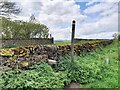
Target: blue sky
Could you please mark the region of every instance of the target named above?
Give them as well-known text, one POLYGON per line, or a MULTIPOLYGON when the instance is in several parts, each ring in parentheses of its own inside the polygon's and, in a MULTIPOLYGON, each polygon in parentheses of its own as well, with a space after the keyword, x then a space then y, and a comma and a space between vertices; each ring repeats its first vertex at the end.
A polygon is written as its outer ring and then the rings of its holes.
POLYGON ((95 22, 93 21, 96 20, 98 18, 100 18, 96 16, 100 13, 97 13, 87 14, 83 11, 86 9, 90 7, 90 6, 94 6, 95 5, 100 4, 100 2, 95 2, 91 5, 87 6, 86 4, 89 2, 77 2, 75 3, 81 7, 80 11, 83 15, 87 15, 89 18, 88 17, 86 21, 89 22, 95 22), (93 20, 94 17, 95 19, 93 20), (92 18, 93 19, 91 19, 91 18, 92 18))
POLYGON ((19 3, 19 7, 23 10, 22 11, 18 17, 13 19, 24 20, 29 20, 29 18, 33 13, 36 17, 36 20, 39 22, 44 24, 47 25, 50 30, 50 32, 49 32, 55 39, 56 40, 70 40, 71 34, 71 23, 73 19, 76 20, 76 30, 75 37, 78 38, 112 38, 112 35, 117 32, 118 32, 118 5, 116 1, 117 0, 86 0, 87 1, 86 3, 85 0, 54 0, 53 1, 49 0, 24 0, 24 2, 20 0, 9 0, 12 1, 16 1, 19 3), (85 1, 83 2, 81 1, 85 1))

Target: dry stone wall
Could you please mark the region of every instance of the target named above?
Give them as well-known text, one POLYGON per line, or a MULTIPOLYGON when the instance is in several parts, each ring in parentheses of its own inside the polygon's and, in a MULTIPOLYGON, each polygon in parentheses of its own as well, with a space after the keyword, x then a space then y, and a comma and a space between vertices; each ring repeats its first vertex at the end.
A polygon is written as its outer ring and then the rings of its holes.
MULTIPOLYGON (((16 48, 13 48, 0 50, 0 65, 8 66, 14 68, 18 67, 19 68, 25 68, 30 66, 40 61, 48 62, 49 60, 53 61, 52 60, 58 61, 61 56, 67 55, 66 54, 70 55, 71 47, 70 45, 39 45, 35 46, 28 46, 16 48)), ((76 55, 80 55, 83 51, 85 53, 88 52, 93 51, 96 47, 101 46, 105 46, 110 44, 114 41, 112 40, 104 40, 106 41, 93 42, 82 44, 75 44, 74 47, 74 52, 76 55)))
POLYGON ((54 38, 32 38, 30 39, 4 39, 0 40, 1 44, 0 42, 1 46, 2 47, 15 46, 22 46, 35 45, 39 45, 43 44, 41 45, 48 44, 53 44, 54 42, 54 38))
MULTIPOLYGON (((81 41, 89 41, 87 42, 92 41, 103 41, 103 39, 83 39, 78 38, 74 38, 74 42, 77 43, 79 43, 81 41)), ((110 40, 108 39, 104 39, 105 40, 110 40)))

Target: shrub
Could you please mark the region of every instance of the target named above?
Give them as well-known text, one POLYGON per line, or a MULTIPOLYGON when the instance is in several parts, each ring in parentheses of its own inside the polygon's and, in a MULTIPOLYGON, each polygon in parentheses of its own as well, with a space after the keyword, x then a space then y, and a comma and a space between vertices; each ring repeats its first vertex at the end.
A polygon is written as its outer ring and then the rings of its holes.
POLYGON ((60 72, 55 73, 49 65, 45 63, 41 63, 32 67, 34 67, 34 69, 32 70, 23 70, 25 71, 21 70, 23 71, 19 70, 19 71, 14 70, 14 71, 12 70, 5 72, 1 75, 0 82, 0 87, 4 89, 9 88, 16 88, 14 89, 23 88, 28 88, 26 89, 35 88, 63 88, 65 83, 71 82, 67 79, 67 74, 64 74, 60 72))
POLYGON ((78 62, 76 59, 74 63, 71 63, 69 57, 65 58, 67 57, 63 58, 58 64, 58 66, 57 70, 62 71, 64 71, 66 73, 67 72, 68 79, 69 77, 71 81, 76 82, 83 83, 87 83, 94 82, 94 81, 102 78, 101 71, 99 68, 94 65, 95 66, 92 66, 88 64, 84 64, 84 65, 79 62, 78 62))

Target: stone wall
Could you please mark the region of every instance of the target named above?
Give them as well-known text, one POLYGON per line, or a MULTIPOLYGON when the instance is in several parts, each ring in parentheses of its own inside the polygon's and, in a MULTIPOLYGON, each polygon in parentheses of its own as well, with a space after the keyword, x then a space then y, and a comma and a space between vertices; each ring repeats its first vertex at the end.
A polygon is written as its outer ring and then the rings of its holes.
MULTIPOLYGON (((13 48, 0 50, 0 65, 8 66, 10 67, 14 67, 12 68, 16 67, 17 64, 19 68, 24 68, 22 67, 30 66, 40 61, 49 62, 51 60, 53 60, 57 62, 59 59, 61 57, 67 54, 70 55, 71 51, 71 46, 69 45, 39 45, 35 46, 28 46, 16 48, 13 48), (24 66, 25 65, 27 66, 24 66)), ((110 40, 108 40, 104 41, 94 42, 82 44, 75 44, 74 47, 74 53, 77 55, 79 55, 84 52, 85 53, 95 50, 95 48, 99 46, 102 47, 100 46, 105 46, 110 44, 114 41, 110 40)))
POLYGON ((34 45, 38 45, 49 44, 53 44, 54 42, 54 38, 32 38, 30 39, 8 39, 0 40, 0 46, 2 47, 15 46, 23 46, 34 45))

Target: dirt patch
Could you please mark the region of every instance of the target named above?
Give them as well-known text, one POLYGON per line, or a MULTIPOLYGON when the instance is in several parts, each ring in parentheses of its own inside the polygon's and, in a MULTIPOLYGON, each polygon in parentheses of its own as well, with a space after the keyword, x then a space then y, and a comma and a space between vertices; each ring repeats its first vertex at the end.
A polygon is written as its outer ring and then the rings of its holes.
POLYGON ((70 85, 65 86, 64 90, 80 90, 80 87, 78 83, 75 83, 73 82, 69 84, 70 85))

